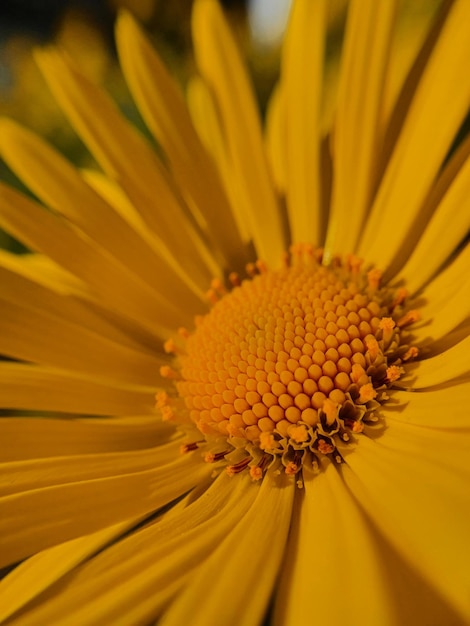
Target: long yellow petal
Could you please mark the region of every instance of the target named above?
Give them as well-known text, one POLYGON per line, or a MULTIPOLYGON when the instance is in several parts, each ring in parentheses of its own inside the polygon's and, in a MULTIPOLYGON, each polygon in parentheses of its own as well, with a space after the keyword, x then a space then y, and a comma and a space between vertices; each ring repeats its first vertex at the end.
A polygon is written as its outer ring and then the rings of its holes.
POLYGON ((15 568, 12 573, 0 582, 0 620, 4 620, 61 578, 80 563, 90 557, 139 521, 138 517, 130 521, 121 523, 83 537, 69 541, 39 553, 35 555, 15 568))
POLYGON ((133 417, 83 419, 31 417, 3 417, 0 421, 0 433, 2 444, 1 460, 5 462, 83 454, 92 454, 141 449, 151 447, 169 439, 174 433, 173 429, 166 424, 156 421, 155 416, 133 417))
POLYGON ((229 28, 224 18, 220 7, 216 0, 196 0, 193 9, 193 34, 196 58, 199 70, 215 94, 221 115, 234 168, 233 174, 246 207, 245 212, 249 217, 254 235, 254 242, 258 256, 273 266, 278 266, 286 244, 278 205, 270 177, 264 150, 260 120, 255 100, 247 74, 229 28))
POLYGON ((380 135, 384 85, 390 50, 397 2, 393 1, 379 2, 372 0, 357 0, 350 3, 343 53, 337 111, 333 136, 334 172, 331 214, 325 247, 327 262, 334 253, 354 251, 369 207, 377 176, 377 162, 382 139, 380 135))
POLYGON ((362 507, 389 541, 409 564, 459 612, 463 624, 470 619, 469 593, 470 577, 468 566, 469 553, 467 540, 470 505, 468 486, 470 471, 468 460, 469 437, 455 431, 452 436, 443 437, 441 432, 390 422, 381 437, 375 441, 362 436, 357 448, 347 455, 343 471, 343 478, 362 507))
POLYGON ((320 205, 321 191, 320 162, 320 111, 323 73, 325 38, 326 2, 322 0, 311 2, 305 0, 293 4, 288 28, 283 47, 281 71, 281 83, 284 127, 286 176, 286 196, 293 243, 306 241, 319 245, 322 230, 320 205))
POLYGON ((207 465, 189 455, 184 455, 176 461, 159 468, 139 472, 36 489, 0 498, 0 507, 2 514, 0 521, 0 565, 13 563, 39 551, 85 534, 90 533, 133 517, 150 513, 186 492, 205 478, 210 471, 207 465))
MULTIPOLYGON (((60 624, 64 614, 82 626, 99 626, 104 623, 125 623, 129 624, 148 623, 157 616, 198 567, 216 548, 219 542, 238 524, 256 496, 257 490, 247 476, 235 485, 228 484, 228 476, 221 475, 204 494, 183 510, 165 515, 155 524, 131 534, 83 565, 73 576, 73 585, 44 604, 18 620, 18 624, 30 622, 53 624, 60 624)), ((191 618, 189 611, 183 623, 189 622, 191 618)))
POLYGON ((466 336, 463 340, 443 353, 425 360, 405 366, 407 373, 414 377, 413 387, 420 389, 440 384, 458 377, 470 371, 470 361, 468 357, 470 348, 470 336, 466 336))
POLYGON ((178 458, 181 438, 164 445, 148 449, 81 455, 63 456, 57 457, 11 462, 2 465, 2 475, 0 479, 0 498, 13 494, 47 488, 54 486, 74 483, 148 471, 155 467, 160 467, 178 458))
POLYGON ((239 259, 243 244, 214 164, 208 156, 192 124, 190 116, 182 98, 168 72, 137 24, 129 13, 121 12, 117 24, 116 36, 121 66, 137 104, 146 122, 163 148, 170 162, 173 174, 183 195, 188 196, 188 203, 190 207, 194 205, 197 212, 202 217, 213 248, 219 252, 229 266, 239 259))
POLYGON ((68 376, 63 372, 41 367, 16 363, 0 362, 0 378, 2 382, 0 389, 0 406, 17 409, 41 411, 64 412, 72 414, 107 415, 115 415, 150 414, 154 408, 154 390, 127 390, 118 385, 114 387, 101 384, 97 381, 85 380, 68 376))
MULTIPOLYGON (((463 119, 467 113, 470 96, 470 82, 463 79, 467 76, 470 47, 467 25, 470 19, 470 4, 465 0, 457 0, 453 3, 450 13, 421 80, 412 103, 395 149, 379 189, 358 250, 359 254, 385 269, 393 270, 394 259, 403 245, 413 245, 406 239, 463 119), (452 92, 452 98, 447 97, 452 92)), ((427 218, 420 213, 419 219, 427 218)))
POLYGON ((21 194, 0 183, 0 224, 8 231, 34 250, 42 252, 69 271, 80 278, 92 288, 96 297, 123 314, 131 317, 157 335, 166 336, 170 330, 163 330, 166 321, 166 329, 174 329, 175 325, 190 325, 192 316, 185 315, 180 309, 165 302, 156 292, 149 289, 134 276, 130 275, 125 265, 125 258, 119 263, 104 254, 102 250, 70 224, 58 218, 21 194))
POLYGON ((275 610, 275 624, 289 626, 312 623, 337 624, 380 624, 384 626, 399 626, 394 614, 393 599, 388 590, 380 554, 361 511, 351 496, 334 466, 330 465, 320 475, 307 478, 305 482, 305 494, 298 494, 297 516, 290 542, 287 549, 287 559, 280 583, 281 587, 275 610), (338 586, 342 587, 340 594, 341 598, 338 602, 338 586), (364 588, 367 588, 367 602, 364 597, 364 588), (347 583, 341 586, 339 578, 347 583))
POLYGON ((248 244, 253 236, 249 229, 249 223, 247 215, 243 211, 243 203, 239 198, 239 191, 234 183, 232 173, 233 168, 220 118, 213 95, 204 80, 199 76, 195 76, 189 83, 187 89, 187 97, 189 110, 195 127, 201 139, 212 156, 220 173, 224 186, 225 192, 230 201, 231 209, 237 224, 238 230, 244 244, 248 244))
POLYGON ((198 300, 182 282, 178 274, 142 237, 92 189, 86 183, 77 171, 59 154, 38 137, 9 120, 1 120, 0 125, 0 147, 3 157, 9 165, 34 193, 49 206, 69 219, 113 257, 121 261, 125 253, 126 267, 153 289, 161 293, 171 287, 175 300, 189 306, 197 306, 198 300))
POLYGON ((219 546, 199 568, 185 589, 161 620, 162 626, 178 626, 188 622, 188 615, 193 626, 212 624, 255 626, 260 623, 266 610, 284 550, 290 521, 295 486, 291 484, 280 485, 267 474, 260 487, 257 499, 241 521, 230 532, 219 546), (211 580, 211 594, 206 594, 207 580, 211 580))
POLYGON ((470 393, 470 381, 453 384, 441 388, 417 392, 401 392, 387 405, 386 418, 406 423, 428 428, 449 429, 470 429, 466 404, 470 393), (446 407, 444 411, 434 409, 442 406, 446 407))
POLYGON ((406 281, 407 287, 412 292, 427 282, 458 246, 468 233, 470 226, 470 155, 466 161, 458 173, 418 241, 409 259, 397 278, 402 278, 406 281))
POLYGON ((178 193, 155 153, 144 139, 121 115, 112 101, 96 86, 82 75, 71 63, 58 53, 49 49, 36 51, 36 59, 54 96, 87 146, 108 175, 120 184, 136 207, 146 224, 161 241, 161 252, 165 254, 168 261, 175 263, 176 258, 189 274, 198 271, 198 281, 206 282, 217 273, 217 266, 195 225, 188 217, 187 210, 178 193))
POLYGON ((168 362, 164 358, 133 349, 111 341, 78 325, 50 314, 45 310, 37 310, 33 313, 28 309, 0 299, 2 310, 0 318, 0 353, 16 359, 29 361, 81 374, 85 378, 96 377, 97 380, 119 382, 124 385, 134 385, 152 387, 159 377, 159 368, 168 362))

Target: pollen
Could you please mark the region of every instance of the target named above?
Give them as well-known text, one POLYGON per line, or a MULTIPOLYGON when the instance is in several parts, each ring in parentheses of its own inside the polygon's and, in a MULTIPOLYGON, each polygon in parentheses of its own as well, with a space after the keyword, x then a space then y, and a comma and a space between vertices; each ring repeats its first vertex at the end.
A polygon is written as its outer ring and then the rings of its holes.
POLYGON ((202 448, 206 462, 219 463, 232 476, 248 468, 253 480, 259 480, 270 464, 289 475, 297 475, 307 467, 316 471, 327 462, 341 463, 343 459, 337 444, 351 444, 377 423, 377 410, 389 397, 386 392, 404 372, 401 363, 417 355, 417 349, 406 343, 410 326, 420 315, 407 307, 407 293, 380 285, 382 274, 355 257, 335 258, 328 266, 322 265, 322 251, 308 246, 295 246, 280 269, 271 270, 260 262, 249 265, 246 279, 230 274, 227 287, 220 281, 213 281, 208 298, 212 306, 207 314, 197 317, 195 331, 178 332, 178 341, 168 340, 164 349, 173 355, 171 366, 162 368, 161 375, 171 380, 175 392, 157 394, 157 406, 165 418, 176 422, 188 435, 187 452, 202 448))

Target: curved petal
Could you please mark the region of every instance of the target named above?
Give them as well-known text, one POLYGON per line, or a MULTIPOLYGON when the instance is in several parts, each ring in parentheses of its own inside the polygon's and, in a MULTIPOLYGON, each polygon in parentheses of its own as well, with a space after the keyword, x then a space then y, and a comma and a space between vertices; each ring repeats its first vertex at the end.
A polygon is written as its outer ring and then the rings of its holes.
POLYGON ((442 353, 425 360, 405 366, 407 374, 415 377, 413 384, 413 388, 420 389, 440 384, 458 377, 470 371, 470 361, 468 357, 470 348, 470 336, 466 336, 462 341, 442 353))
POLYGON ((267 473, 262 483, 256 500, 240 522, 234 527, 208 559, 201 565, 188 585, 160 621, 163 626, 178 626, 188 622, 188 616, 193 626, 203 626, 210 623, 236 626, 241 623, 247 626, 259 624, 266 609, 282 557, 289 527, 295 487, 293 483, 281 484, 267 473), (210 580, 210 594, 205 593, 210 580))
POLYGON ((12 573, 0 582, 0 620, 5 620, 82 562, 89 558, 106 545, 137 523, 140 519, 136 518, 110 527, 87 536, 72 540, 39 553, 24 562, 14 569, 12 573))
MULTIPOLYGON (((379 189, 358 250, 359 254, 383 268, 393 271, 393 263, 408 235, 411 227, 442 164, 457 132, 467 112, 470 95, 470 82, 463 79, 467 74, 470 45, 467 28, 470 17, 470 4, 465 0, 457 0, 453 3, 448 17, 428 63, 411 105, 403 128, 379 189), (453 94, 452 99, 447 98, 449 93, 453 94), (455 89, 457 83, 460 89, 455 89)), ((420 220, 426 219, 420 214, 420 220)))
POLYGON ((334 465, 330 463, 325 471, 305 480, 305 493, 299 495, 296 511, 295 531, 287 548, 279 597, 275 609, 275 624, 290 626, 315 622, 329 624, 380 624, 386 626, 399 625, 394 613, 393 599, 387 588, 383 561, 360 510, 344 485, 334 465), (367 588, 367 599, 363 596, 367 588))
POLYGON ((155 390, 128 390, 118 386, 108 386, 95 381, 85 380, 68 375, 64 372, 41 367, 21 364, 0 362, 0 378, 2 382, 0 389, 0 405, 5 408, 41 411, 64 412, 72 414, 107 415, 151 414, 155 404, 154 398, 155 390))
POLYGON ((281 83, 284 124, 283 133, 285 155, 286 193, 291 235, 294 243, 307 241, 319 245, 322 231, 320 206, 321 190, 320 163, 320 111, 324 60, 326 7, 325 0, 319 0, 315 2, 296 2, 293 6, 282 52, 281 83))
MULTIPOLYGON (((172 510, 155 523, 136 531, 102 552, 73 573, 73 584, 63 591, 59 588, 56 596, 51 589, 51 597, 41 606, 24 615, 24 620, 20 617, 16 623, 35 623, 60 624, 65 613, 79 625, 88 626, 119 622, 128 624, 147 623, 156 617, 193 573, 231 530, 238 525, 256 496, 257 489, 246 480, 237 481, 235 485, 228 483, 229 477, 221 475, 212 486, 191 504, 178 512, 172 510)), ((191 613, 187 610, 183 623, 189 623, 191 613)))
POLYGON ((46 548, 134 517, 150 513, 186 492, 205 478, 211 472, 207 465, 189 455, 184 455, 176 461, 155 469, 30 490, 0 498, 0 509, 2 513, 0 524, 1 536, 0 565, 8 565, 46 548))
POLYGON ((375 441, 361 436, 357 449, 346 455, 346 463, 343 467, 343 477, 357 500, 387 539, 422 577, 441 594, 461 616, 464 623, 470 619, 469 591, 470 581, 468 562, 470 555, 467 538, 470 501, 468 487, 470 468, 468 461, 469 436, 458 433, 444 433, 390 421, 382 436, 375 441))
POLYGON ((210 280, 212 274, 217 275, 217 264, 201 237, 195 224, 191 222, 179 195, 153 150, 140 134, 122 117, 111 100, 96 86, 79 72, 70 61, 51 49, 44 49, 36 52, 36 59, 55 98, 87 146, 108 175, 119 183, 136 207, 147 226, 160 241, 160 252, 171 263, 183 266, 188 275, 197 272, 198 284, 202 286, 210 280), (151 187, 147 181, 152 181, 151 187))
POLYGON ((196 59, 201 73, 215 94, 221 115, 234 168, 232 175, 234 176, 246 207, 245 212, 251 218, 255 246, 259 257, 275 268, 279 265, 286 243, 279 209, 270 177, 264 150, 260 120, 251 86, 231 33, 216 0, 195 0, 193 7, 193 36, 196 59))
POLYGON ((187 108, 172 79, 152 47, 129 12, 121 12, 117 24, 116 37, 121 66, 136 102, 146 122, 163 148, 169 160, 177 183, 183 194, 191 199, 188 205, 194 204, 197 212, 202 218, 213 247, 226 259, 229 268, 236 260, 240 261, 240 255, 243 245, 216 168, 204 148, 192 124, 187 108))

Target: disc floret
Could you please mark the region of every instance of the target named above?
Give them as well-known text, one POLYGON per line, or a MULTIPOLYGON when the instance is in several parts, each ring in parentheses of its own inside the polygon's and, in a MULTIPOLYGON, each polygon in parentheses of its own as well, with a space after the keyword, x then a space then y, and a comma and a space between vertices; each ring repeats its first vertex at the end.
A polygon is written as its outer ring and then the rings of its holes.
POLYGON ((317 471, 327 458, 341 464, 342 458, 337 446, 339 442, 349 443, 368 426, 378 421, 377 410, 388 398, 386 390, 403 375, 402 362, 417 355, 417 349, 404 343, 404 330, 419 317, 417 312, 406 308, 407 293, 381 285, 381 273, 374 269, 362 270, 362 261, 356 257, 337 258, 327 267, 321 264, 322 254, 308 246, 296 246, 280 270, 270 270, 262 263, 250 265, 248 279, 241 281, 237 275, 230 275, 232 288, 228 291, 222 283, 214 284, 209 294, 212 307, 208 314, 197 318, 195 332, 180 331, 178 344, 169 340, 165 348, 174 354, 174 367, 161 371, 164 376, 174 380, 176 394, 158 393, 157 404, 164 418, 175 421, 187 431, 189 440, 203 448, 206 461, 225 464, 229 474, 234 475, 248 468, 253 480, 261 479, 267 466, 274 465, 286 474, 296 476, 307 466, 317 471))

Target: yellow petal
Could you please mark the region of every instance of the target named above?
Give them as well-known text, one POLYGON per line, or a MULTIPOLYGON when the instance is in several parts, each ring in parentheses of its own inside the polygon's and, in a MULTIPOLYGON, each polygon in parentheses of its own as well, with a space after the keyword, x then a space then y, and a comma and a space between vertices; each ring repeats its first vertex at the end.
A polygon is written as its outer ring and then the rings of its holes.
POLYGON ((188 83, 187 94, 188 106, 193 122, 201 139, 212 156, 224 184, 225 193, 230 201, 231 210, 236 221, 239 233, 244 244, 248 243, 253 236, 249 229, 249 220, 243 209, 243 204, 239 199, 239 191, 234 183, 232 173, 232 164, 226 143, 224 131, 221 124, 221 119, 212 94, 202 77, 196 76, 188 83))
POLYGON ((295 484, 278 485, 268 473, 263 479, 257 499, 245 515, 197 571, 161 621, 163 626, 178 626, 190 622, 195 626, 203 626, 207 624, 220 624, 237 626, 242 623, 247 626, 260 624, 268 605, 272 588, 277 576, 283 554, 290 522, 295 484), (209 594, 207 594, 207 581, 211 581, 209 594))
POLYGON ((108 175, 120 184, 136 207, 147 225, 160 239, 161 252, 169 262, 178 261, 188 273, 197 272, 198 280, 206 283, 217 271, 217 265, 197 231, 196 225, 191 223, 177 192, 154 152, 143 138, 121 115, 112 101, 97 87, 77 71, 70 62, 53 50, 41 50, 36 53, 37 61, 54 96, 87 146, 108 175))
POLYGON ((287 183, 286 180, 286 170, 287 170, 285 149, 286 139, 286 124, 282 90, 281 84, 277 83, 271 94, 268 104, 266 114, 265 135, 266 151, 270 167, 270 171, 276 188, 280 194, 285 195, 287 183))
POLYGON ((163 148, 170 162, 177 184, 184 195, 189 197, 189 205, 194 207, 203 219, 204 227, 208 232, 213 248, 221 253, 230 267, 240 255, 242 241, 221 184, 220 179, 213 163, 208 156, 195 131, 184 103, 171 77, 129 12, 121 12, 117 24, 116 37, 121 66, 133 95, 146 122, 163 148))
MULTIPOLYGON (((434 274, 458 246, 468 233, 470 226, 470 157, 469 155, 447 191, 418 241, 409 259, 397 278, 403 278, 406 282, 408 289, 412 292, 418 289, 434 274)), ((470 139, 466 148, 470 150, 470 139)))
POLYGON ((461 286, 465 284, 466 280, 470 274, 470 246, 466 245, 449 265, 435 277, 431 283, 426 286, 422 293, 424 303, 421 310, 424 319, 430 318, 438 314, 440 310, 446 306, 447 302, 451 299, 454 292, 459 290, 461 286))
POLYGON ((158 422, 154 416, 137 417, 137 416, 117 418, 86 418, 82 419, 56 418, 3 417, 0 421, 0 434, 2 443, 1 462, 53 457, 102 453, 141 449, 151 447, 169 439, 174 430, 166 424, 158 422))
POLYGON ((155 334, 165 336, 169 331, 162 330, 166 317, 166 328, 171 329, 180 324, 184 326, 191 323, 191 315, 185 316, 181 310, 164 302, 155 291, 151 290, 129 273, 125 266, 125 257, 120 264, 115 262, 90 240, 71 225, 55 216, 24 196, 5 185, 0 184, 0 224, 9 232, 25 243, 29 247, 47 254, 57 263, 86 282, 93 289, 95 296, 106 303, 108 307, 114 307, 120 312, 135 319, 155 334))
POLYGON ((386 420, 393 420, 424 427, 444 429, 450 428, 455 429, 470 429, 468 413, 466 404, 470 393, 470 382, 467 381, 427 391, 413 392, 399 392, 386 407, 386 420), (435 407, 445 407, 439 409, 435 407))
POLYGON ((441 439, 442 432, 389 422, 383 435, 375 441, 361 436, 358 447, 347 456, 342 476, 360 504, 379 529, 407 562, 459 612, 463 623, 470 619, 468 591, 470 583, 468 564, 469 555, 467 538, 470 503, 468 488, 470 469, 468 462, 468 434, 464 439, 460 433, 441 439))
POLYGON ((283 132, 286 172, 286 195, 291 233, 293 242, 310 242, 319 245, 322 231, 320 205, 321 190, 320 167, 320 110, 324 59, 326 4, 325 0, 318 0, 314 2, 294 2, 283 48, 281 72, 284 124, 283 132))
POLYGON ((403 246, 410 251, 416 242, 406 239, 416 218, 427 219, 419 211, 449 149, 463 119, 467 113, 470 94, 470 82, 463 79, 467 75, 470 50, 470 40, 468 36, 467 25, 470 18, 470 4, 465 0, 457 0, 453 4, 440 37, 430 58, 414 97, 403 128, 379 189, 358 251, 360 255, 393 272, 395 257, 403 246))
POLYGON ((468 357, 470 346, 470 336, 466 336, 462 341, 440 354, 419 362, 408 365, 405 368, 408 374, 414 377, 413 387, 419 389, 427 387, 431 387, 456 378, 470 371, 470 361, 468 357))
POLYGON ((276 606, 276 624, 290 626, 317 622, 327 624, 380 624, 386 626, 397 625, 391 595, 388 591, 381 556, 361 511, 351 496, 334 466, 330 464, 322 474, 305 479, 305 494, 298 493, 297 518, 287 550, 287 561, 282 573, 280 594, 276 606), (363 596, 367 587, 367 601, 363 596))
POLYGON ((18 566, 5 578, 0 582, 0 620, 4 620, 46 589, 83 561, 90 557, 139 521, 138 519, 134 519, 129 522, 118 524, 92 534, 69 541, 39 553, 18 566))
POLYGON ((393 1, 382 2, 358 0, 350 4, 343 51, 337 110, 333 140, 335 171, 333 185, 331 215, 325 248, 327 262, 336 253, 355 250, 376 183, 378 154, 381 147, 381 116, 383 104, 383 92, 389 56, 397 3, 393 1))
POLYGON ((76 537, 90 533, 133 517, 150 513, 186 492, 205 478, 209 472, 207 465, 189 455, 184 455, 176 461, 155 469, 35 489, 0 498, 1 517, 0 524, 0 562, 2 566, 15 562, 39 551, 76 537))
MULTIPOLYGON (((470 277, 466 276, 462 282, 452 294, 448 298, 441 308, 436 311, 429 322, 424 324, 415 330, 414 334, 417 341, 423 340, 427 343, 438 340, 446 334, 452 331, 470 317, 470 300, 469 296, 470 288, 470 277)), ((432 343, 430 348, 433 349, 432 343)))
POLYGON ((278 266, 286 244, 278 206, 269 174, 263 143, 260 121, 255 100, 244 65, 240 57, 231 33, 216 0, 196 0, 193 9, 193 35, 196 59, 200 71, 215 95, 221 115, 234 168, 233 175, 245 205, 245 212, 250 217, 255 246, 258 256, 273 266, 278 266))
POLYGON ((94 454, 65 456, 11 462, 2 464, 2 477, 0 477, 0 497, 31 490, 37 490, 57 485, 61 485, 93 480, 104 478, 110 476, 117 476, 147 471, 155 467, 160 467, 178 458, 181 440, 176 440, 164 445, 149 449, 94 454))
POLYGON ((186 306, 195 307, 200 303, 182 282, 178 274, 147 243, 132 227, 88 186, 75 168, 37 136, 9 120, 1 120, 0 129, 2 155, 9 165, 34 193, 46 204, 69 219, 106 251, 119 261, 125 256, 127 269, 161 295, 167 293, 170 287, 175 299, 186 306))
POLYGON ((126 390, 119 386, 108 386, 92 380, 82 380, 68 375, 61 371, 52 370, 48 368, 12 363, 0 363, 0 378, 2 382, 0 389, 0 405, 12 409, 65 412, 73 414, 110 415, 149 414, 154 408, 154 390, 126 390))
POLYGON ((161 356, 152 355, 142 350, 133 349, 107 339, 74 323, 49 314, 46 310, 36 309, 33 314, 31 310, 7 301, 2 301, 2 314, 0 318, 0 352, 13 358, 32 362, 57 368, 63 368, 76 373, 81 373, 83 377, 94 377, 102 381, 119 381, 125 385, 134 385, 152 387, 157 379, 159 368, 168 361, 161 356))
MULTIPOLYGON (((234 485, 227 483, 228 476, 221 475, 194 503, 176 513, 170 512, 153 524, 124 538, 83 565, 73 576, 73 584, 38 608, 25 616, 26 621, 51 624, 60 624, 64 614, 82 626, 100 625, 106 623, 148 623, 157 616, 173 596, 214 549, 227 533, 238 524, 253 501, 257 491, 244 477, 234 485)), ((184 623, 189 623, 190 613, 184 623)))
POLYGON ((2 287, 2 298, 30 310, 32 315, 36 309, 47 312, 50 316, 55 316, 86 329, 114 342, 129 347, 142 350, 137 339, 131 338, 128 333, 123 332, 100 315, 86 302, 81 301, 80 295, 65 293, 69 291, 68 286, 64 287, 63 283, 58 283, 54 278, 48 281, 42 270, 42 265, 36 268, 35 273, 31 263, 24 260, 24 255, 9 255, 0 253, 0 280, 2 287), (46 288, 42 285, 47 282, 46 288))

